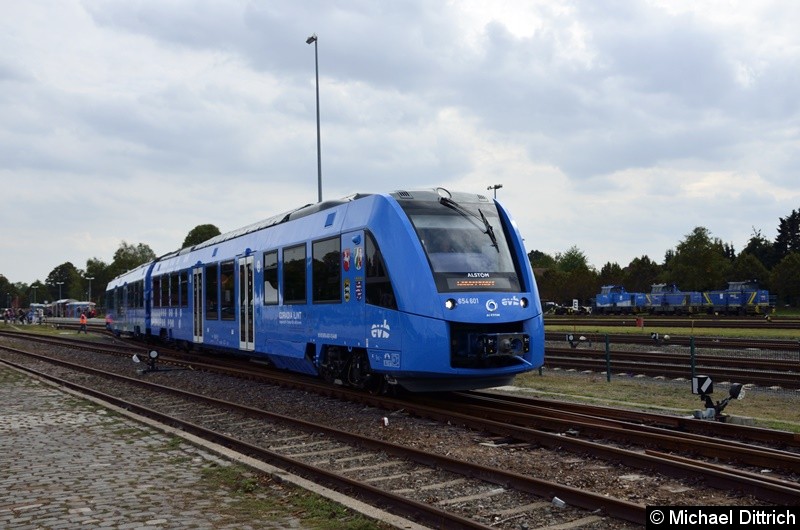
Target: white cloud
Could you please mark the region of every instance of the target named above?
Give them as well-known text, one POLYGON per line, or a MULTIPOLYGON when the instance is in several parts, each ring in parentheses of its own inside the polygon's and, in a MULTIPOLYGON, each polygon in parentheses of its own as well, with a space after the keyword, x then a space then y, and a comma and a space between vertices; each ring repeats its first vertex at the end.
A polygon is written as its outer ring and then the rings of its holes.
POLYGON ((779 219, 800 206, 796 178, 800 162, 799 80, 800 40, 794 27, 800 8, 795 2, 666 1, 576 2, 524 1, 293 2, 203 1, 125 2, 61 1, 7 3, 0 25, 0 178, 4 185, 0 224, 16 228, 4 232, 0 272, 12 281, 44 280, 53 268, 68 260, 81 269, 90 257, 110 261, 121 241, 149 244, 157 254, 175 249, 194 225, 211 223, 226 231, 317 199, 314 47, 304 42, 311 33, 318 33, 324 197, 436 185, 488 193, 486 186, 502 182, 498 197, 514 215, 529 248, 556 254, 576 244, 598 268, 609 260, 624 264, 645 254, 658 261, 697 225, 741 250, 755 228, 773 238, 779 219))

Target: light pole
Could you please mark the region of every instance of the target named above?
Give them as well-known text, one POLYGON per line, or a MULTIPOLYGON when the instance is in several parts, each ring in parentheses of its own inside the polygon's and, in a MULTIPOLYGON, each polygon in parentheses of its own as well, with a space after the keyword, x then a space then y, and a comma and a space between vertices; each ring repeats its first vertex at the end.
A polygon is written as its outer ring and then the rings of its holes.
POLYGON ((58 282, 56 282, 59 288, 59 300, 63 299, 62 298, 62 288, 61 286, 65 283, 62 281, 58 282))
POLYGON ((322 202, 322 188, 321 165, 321 148, 320 125, 319 85, 318 52, 318 47, 317 43, 318 39, 315 33, 306 40, 307 45, 308 44, 314 43, 315 51, 315 66, 316 88, 316 110, 317 132, 317 155, 318 177, 318 202, 322 202))
POLYGON ((494 199, 496 199, 497 189, 499 189, 503 187, 503 185, 501 184, 495 184, 490 186, 489 187, 488 185, 487 190, 494 190, 494 199))
POLYGON ((88 301, 91 302, 91 283, 94 278, 95 277, 88 277, 88 276, 84 278, 89 281, 89 288, 88 297, 88 301))
POLYGON ((35 305, 36 301, 36 292, 38 288, 38 286, 31 286, 31 288, 33 291, 33 302, 35 305))

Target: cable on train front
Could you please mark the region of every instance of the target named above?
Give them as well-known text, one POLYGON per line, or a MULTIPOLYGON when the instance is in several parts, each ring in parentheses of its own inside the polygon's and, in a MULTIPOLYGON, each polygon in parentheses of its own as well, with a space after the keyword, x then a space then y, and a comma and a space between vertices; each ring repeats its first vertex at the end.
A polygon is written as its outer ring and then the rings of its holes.
POLYGON ((538 290, 520 234, 507 212, 497 202, 478 194, 457 193, 438 188, 430 191, 398 192, 390 194, 407 220, 409 239, 413 244, 404 266, 395 266, 391 272, 400 310, 403 314, 403 365, 395 374, 400 385, 411 391, 447 391, 508 385, 516 375, 540 367, 544 360, 544 326, 538 290))

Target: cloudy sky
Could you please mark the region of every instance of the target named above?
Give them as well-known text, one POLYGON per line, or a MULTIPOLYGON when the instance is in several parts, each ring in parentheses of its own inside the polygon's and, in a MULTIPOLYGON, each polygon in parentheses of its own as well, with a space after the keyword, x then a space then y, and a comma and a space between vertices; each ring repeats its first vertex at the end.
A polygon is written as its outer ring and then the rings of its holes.
POLYGON ((224 232, 317 200, 317 181, 314 46, 304 42, 313 33, 318 34, 323 197, 439 186, 485 194, 489 185, 502 184, 496 195, 517 220, 528 249, 555 254, 576 245, 598 269, 611 260, 623 266, 643 254, 658 262, 698 225, 741 251, 755 230, 774 240, 779 220, 800 207, 800 3, 795 1, 729 1, 375 0, 308 1, 296 0, 0 0, 0 272, 13 282, 44 281, 52 269, 68 260, 81 270, 91 257, 110 263, 121 242, 149 245, 157 255, 177 249, 192 227, 210 222, 224 232))

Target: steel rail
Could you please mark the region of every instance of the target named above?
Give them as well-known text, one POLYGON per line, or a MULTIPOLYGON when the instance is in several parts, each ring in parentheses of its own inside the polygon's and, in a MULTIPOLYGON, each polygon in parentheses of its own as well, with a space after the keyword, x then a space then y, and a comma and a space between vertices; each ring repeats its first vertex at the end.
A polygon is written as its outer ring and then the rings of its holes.
MULTIPOLYGON (((701 370, 704 375, 712 376, 715 381, 732 381, 744 384, 753 384, 766 387, 778 386, 783 388, 794 389, 800 388, 800 373, 785 372, 749 371, 704 366, 701 370)), ((641 374, 655 377, 660 376, 676 378, 688 378, 692 376, 691 367, 687 365, 617 361, 612 359, 611 364, 611 370, 618 373, 630 373, 641 374)), ((594 359, 578 358, 570 356, 547 355, 544 366, 568 368, 598 372, 606 372, 606 362, 602 359, 594 359)))
MULTIPOLYGON (((599 509, 613 517, 643 525, 645 518, 645 507, 640 505, 548 481, 511 472, 474 464, 363 436, 237 404, 224 401, 116 374, 110 374, 85 366, 22 351, 15 352, 80 371, 115 378, 128 383, 216 403, 227 408, 245 411, 250 414, 256 414, 296 426, 312 432, 322 432, 334 437, 356 443, 425 465, 432 466, 450 471, 546 498, 557 496, 571 505, 593 511, 599 509)), ((425 504, 400 496, 398 502, 411 501, 408 514, 431 513, 425 516, 427 522, 443 528, 489 528, 475 521, 454 519, 452 523, 442 524, 443 519, 453 514, 425 504)), ((388 493, 367 484, 367 495, 382 495, 388 493)), ((138 413, 149 416, 151 412, 147 407, 132 403, 138 413)), ((346 489, 362 488, 359 482, 350 483, 344 476, 346 489)), ((394 505, 394 494, 390 494, 381 501, 394 505)), ((300 463, 300 471, 310 473, 314 471, 305 469, 306 464, 300 463)), ((227 444, 240 443, 234 440, 221 439, 227 444)), ((245 453, 250 454, 251 447, 244 445, 245 453)), ((98 399, 106 395, 90 389, 90 393, 102 394, 98 399)), ((335 480, 338 475, 323 479, 335 480)), ((279 454, 274 461, 282 461, 279 454)), ((195 428, 191 425, 185 425, 186 429, 195 428)), ((44 374, 47 379, 57 379, 44 374)), ((167 424, 172 420, 164 420, 167 424)))
POLYGON ((502 400, 504 408, 519 405, 523 407, 530 405, 614 419, 632 423, 664 427, 679 431, 753 442, 774 444, 780 446, 800 449, 800 433, 737 424, 698 420, 692 417, 680 416, 614 408, 605 406, 520 396, 494 391, 473 391, 464 394, 468 396, 487 397, 502 400))
POLYGON ((708 436, 690 433, 678 433, 664 428, 638 424, 581 413, 533 405, 511 409, 506 408, 503 399, 476 396, 470 401, 435 400, 427 403, 440 408, 458 409, 459 413, 498 420, 517 425, 560 432, 572 432, 574 436, 585 436, 666 449, 701 455, 711 458, 722 458, 747 465, 776 468, 795 473, 800 473, 800 454, 750 445, 734 441, 721 441, 708 436))

